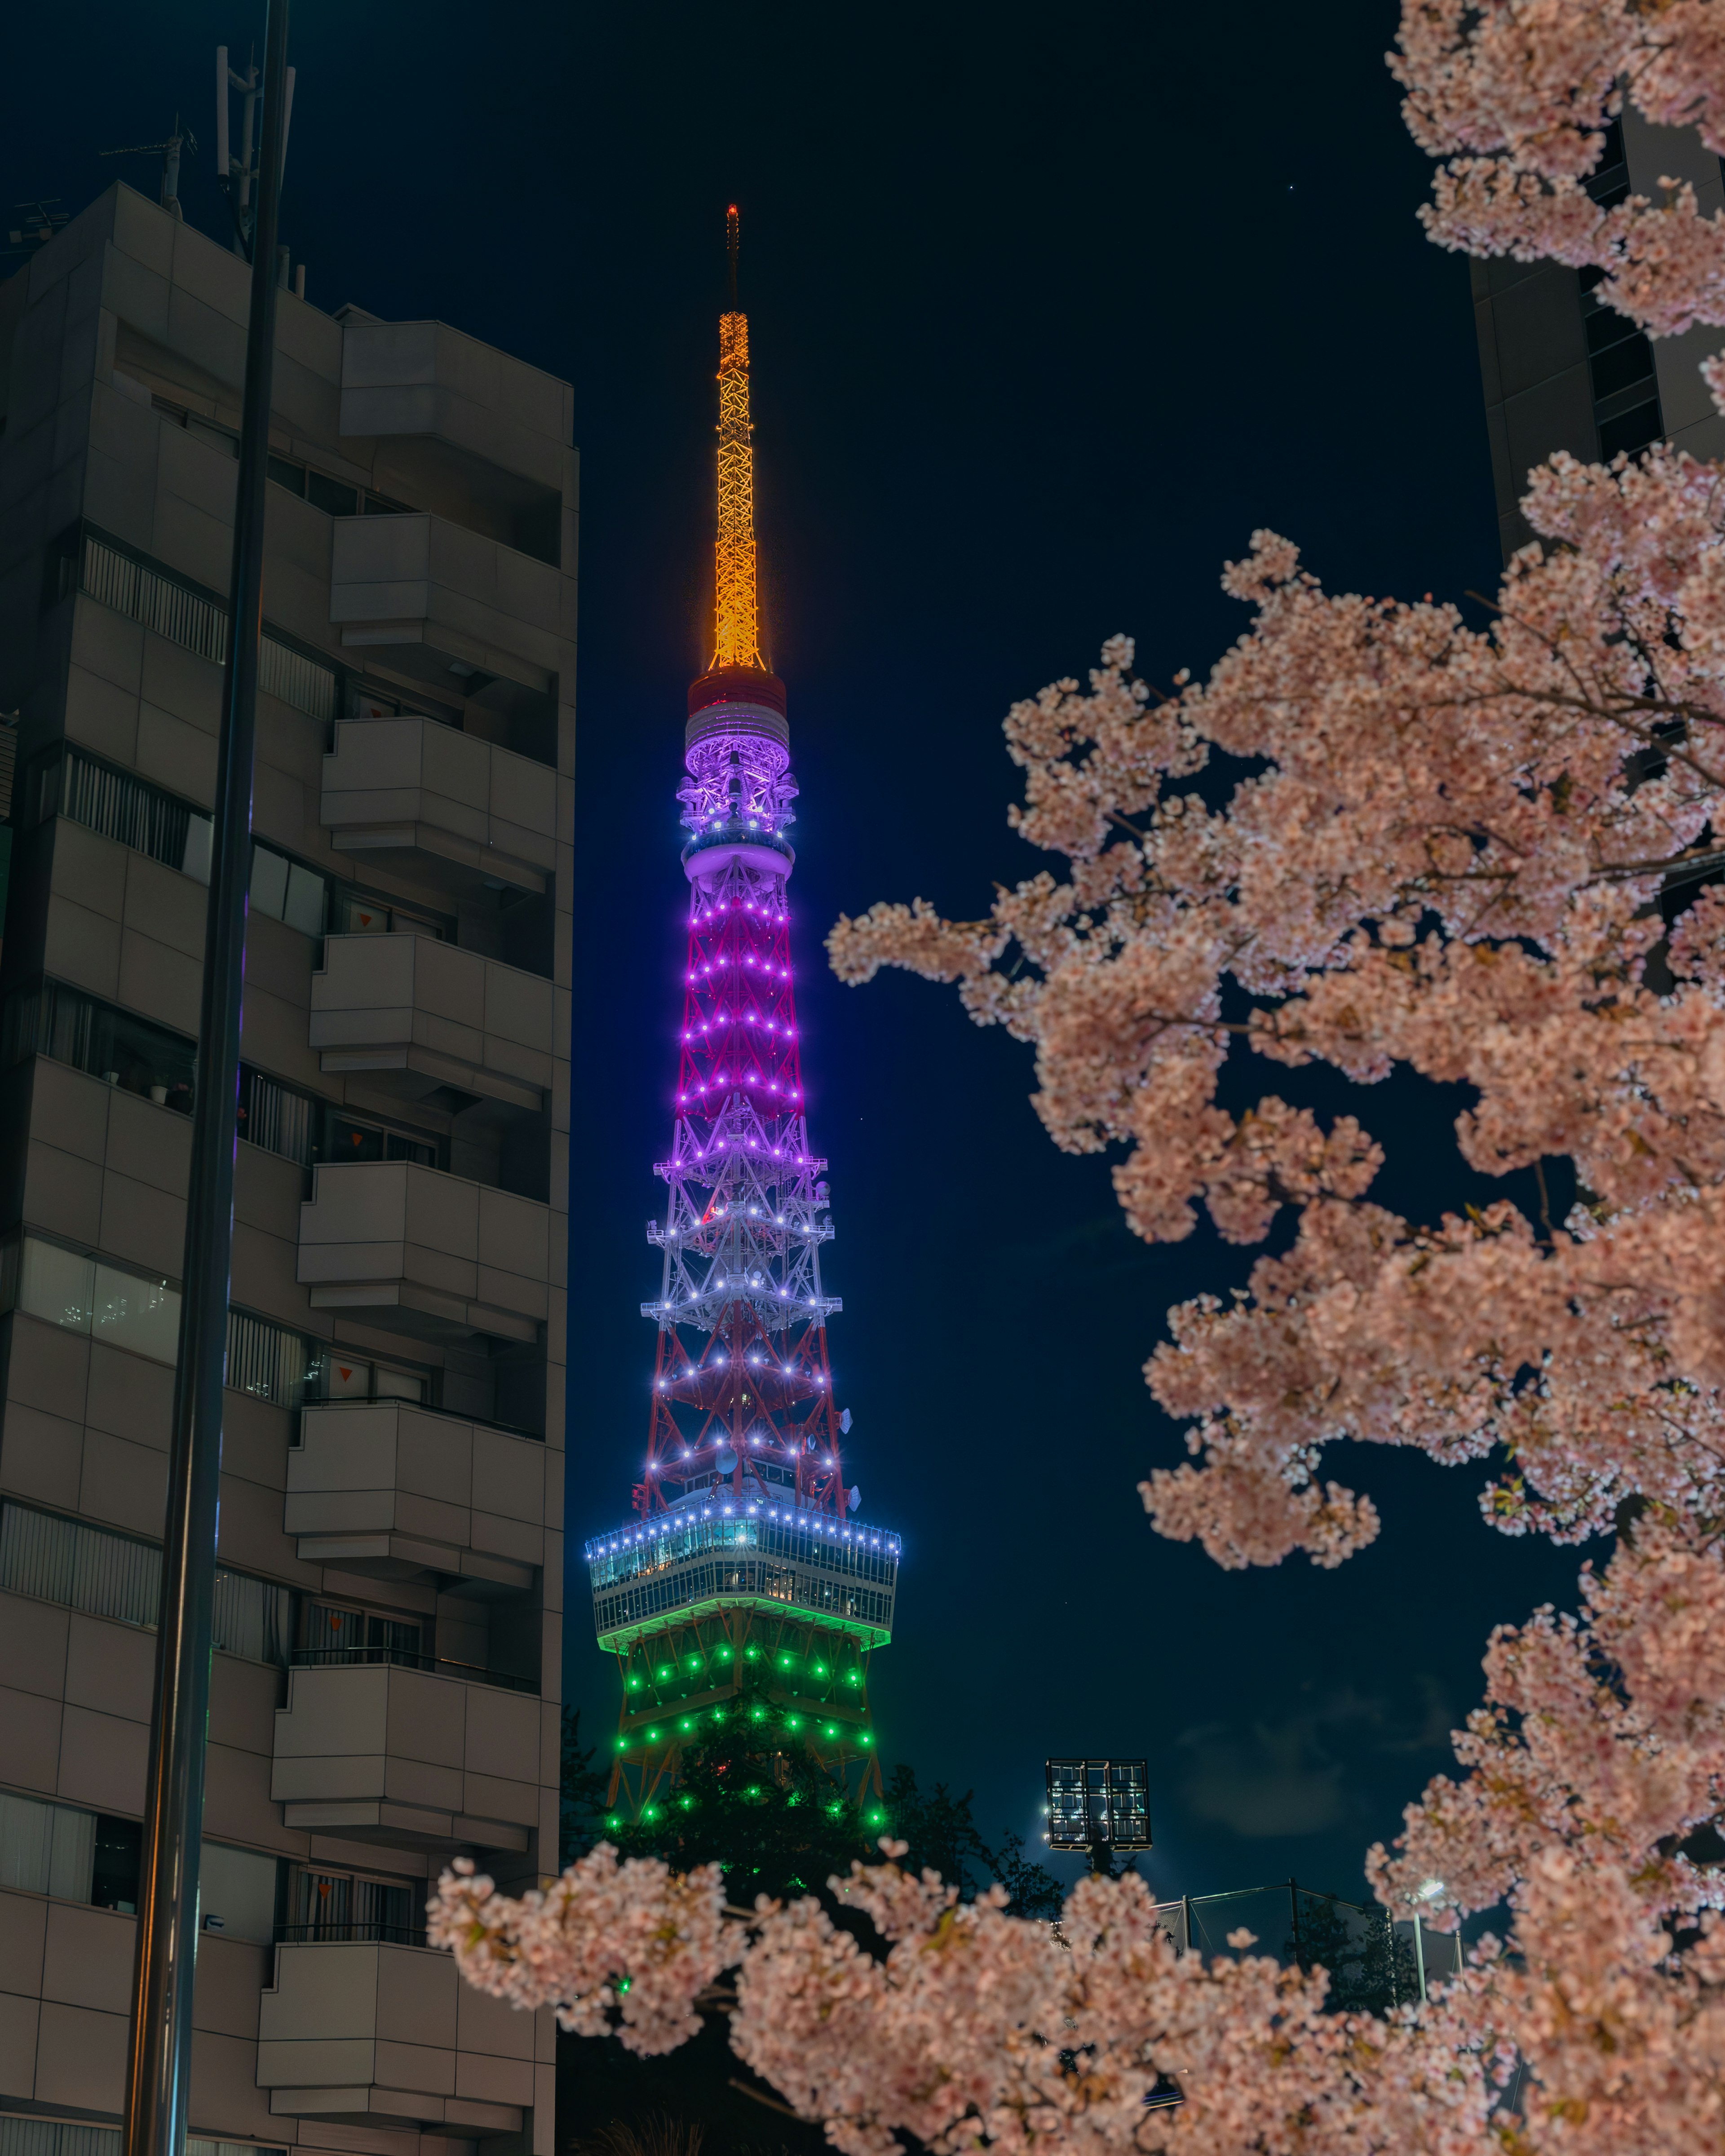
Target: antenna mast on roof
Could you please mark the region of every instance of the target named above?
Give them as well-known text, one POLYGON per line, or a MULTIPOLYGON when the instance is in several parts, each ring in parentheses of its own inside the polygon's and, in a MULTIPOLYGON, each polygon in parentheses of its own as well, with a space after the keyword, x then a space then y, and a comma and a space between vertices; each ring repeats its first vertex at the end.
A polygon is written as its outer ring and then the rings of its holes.
POLYGON ((130 146, 99 153, 105 157, 138 155, 162 155, 163 161, 161 203, 177 220, 183 222, 183 213, 177 195, 182 150, 196 155, 198 146, 188 128, 182 130, 177 112, 172 134, 166 141, 148 145, 130 146))
MULTIPOLYGON (((254 192, 259 172, 254 148, 255 121, 261 84, 255 60, 250 60, 244 77, 229 66, 228 47, 218 47, 216 54, 216 155, 218 182, 228 194, 234 224, 233 249, 249 262, 255 222, 254 192), (243 100, 239 154, 236 158, 230 152, 229 91, 240 92, 243 100)), ((281 162, 284 170, 292 112, 296 70, 291 65, 286 69, 281 162)), ((278 280, 285 285, 287 279, 284 273, 278 280)))

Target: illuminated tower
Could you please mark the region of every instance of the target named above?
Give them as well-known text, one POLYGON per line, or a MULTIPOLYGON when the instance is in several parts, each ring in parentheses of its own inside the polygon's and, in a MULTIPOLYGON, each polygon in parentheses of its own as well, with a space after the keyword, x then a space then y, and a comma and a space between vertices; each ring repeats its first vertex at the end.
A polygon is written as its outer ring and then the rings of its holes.
POLYGON ((744 1688, 757 1683, 854 1796, 880 1789, 867 1696, 868 1656, 890 1640, 899 1552, 897 1537, 862 1522, 841 1449, 851 1419, 834 1404, 825 1323, 841 1306, 823 1286, 819 1251, 832 1234, 824 1162, 811 1148, 801 1079, 787 889, 795 857, 786 835, 793 801, 785 689, 762 658, 758 632, 747 318, 736 306, 737 211, 728 213, 732 306, 721 316, 716 626, 711 665, 690 688, 681 803, 690 913, 683 1019, 670 1152, 655 1169, 669 1187, 665 1214, 646 1230, 664 1255, 660 1297, 641 1306, 658 1335, 646 1460, 629 1524, 587 1543, 599 1646, 618 1656, 624 1688, 611 1801, 638 1816, 675 1778, 681 1749, 744 1688))

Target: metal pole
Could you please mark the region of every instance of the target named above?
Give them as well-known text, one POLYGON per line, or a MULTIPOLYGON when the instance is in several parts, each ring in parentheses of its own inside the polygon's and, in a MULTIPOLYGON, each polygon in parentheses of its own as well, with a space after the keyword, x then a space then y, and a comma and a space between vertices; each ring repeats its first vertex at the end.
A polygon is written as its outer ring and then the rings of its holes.
POLYGON ((126 2156, 183 2156, 187 2128, 199 1863, 203 1804, 232 1222, 239 1054, 261 610, 266 465, 276 305, 275 242, 290 0, 268 0, 263 123, 234 535, 225 706, 219 744, 199 1033, 200 1079, 195 1102, 148 1784, 143 1829, 126 2120, 126 2156))

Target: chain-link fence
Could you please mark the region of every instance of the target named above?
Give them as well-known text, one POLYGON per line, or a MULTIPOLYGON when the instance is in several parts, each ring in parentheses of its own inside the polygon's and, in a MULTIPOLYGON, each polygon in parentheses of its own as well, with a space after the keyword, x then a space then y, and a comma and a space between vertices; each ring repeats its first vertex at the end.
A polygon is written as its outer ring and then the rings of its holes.
POLYGON ((1158 1919, 1180 1952, 1198 1952, 1208 1959, 1247 1952, 1272 1956, 1286 1967, 1326 1970, 1330 1978, 1327 2003, 1333 2010, 1386 2014, 1395 2006, 1424 2000, 1432 1986, 1459 1973, 1461 1951, 1459 1937, 1435 1932, 1418 1917, 1395 1921, 1385 1908, 1358 1905, 1289 1881, 1282 1884, 1178 1899, 1158 1905, 1158 1919), (1230 1943, 1230 1935, 1250 1933, 1253 1944, 1243 1948, 1230 1943))

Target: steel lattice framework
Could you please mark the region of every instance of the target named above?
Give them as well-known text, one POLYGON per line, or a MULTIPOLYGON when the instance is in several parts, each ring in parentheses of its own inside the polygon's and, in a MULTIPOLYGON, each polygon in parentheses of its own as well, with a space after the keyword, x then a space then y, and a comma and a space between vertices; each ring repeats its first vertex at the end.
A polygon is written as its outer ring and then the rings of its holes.
POLYGON ((836 1409, 825 1328, 841 1303, 824 1287, 820 1250, 833 1235, 825 1167, 809 1140, 800 1063, 787 890, 795 857, 787 836, 795 798, 784 690, 757 651, 745 317, 737 311, 721 316, 717 631, 714 666, 691 687, 681 804, 691 912, 671 1150, 655 1170, 669 1188, 665 1214, 646 1229, 662 1255, 660 1295, 640 1307, 659 1332, 646 1459, 629 1523, 587 1543, 598 1643, 619 1657, 624 1690, 610 1802, 649 1815, 706 1717, 746 1689, 763 1690, 855 1797, 880 1794, 865 1681, 869 1653, 891 1640, 899 1552, 898 1537, 858 1519, 859 1491, 846 1486, 843 1441, 850 1418, 836 1409))
POLYGON ((717 536, 716 545, 716 639, 712 668, 763 666, 757 639, 757 554, 753 514, 753 473, 747 316, 738 312, 726 312, 720 320, 717 536))

